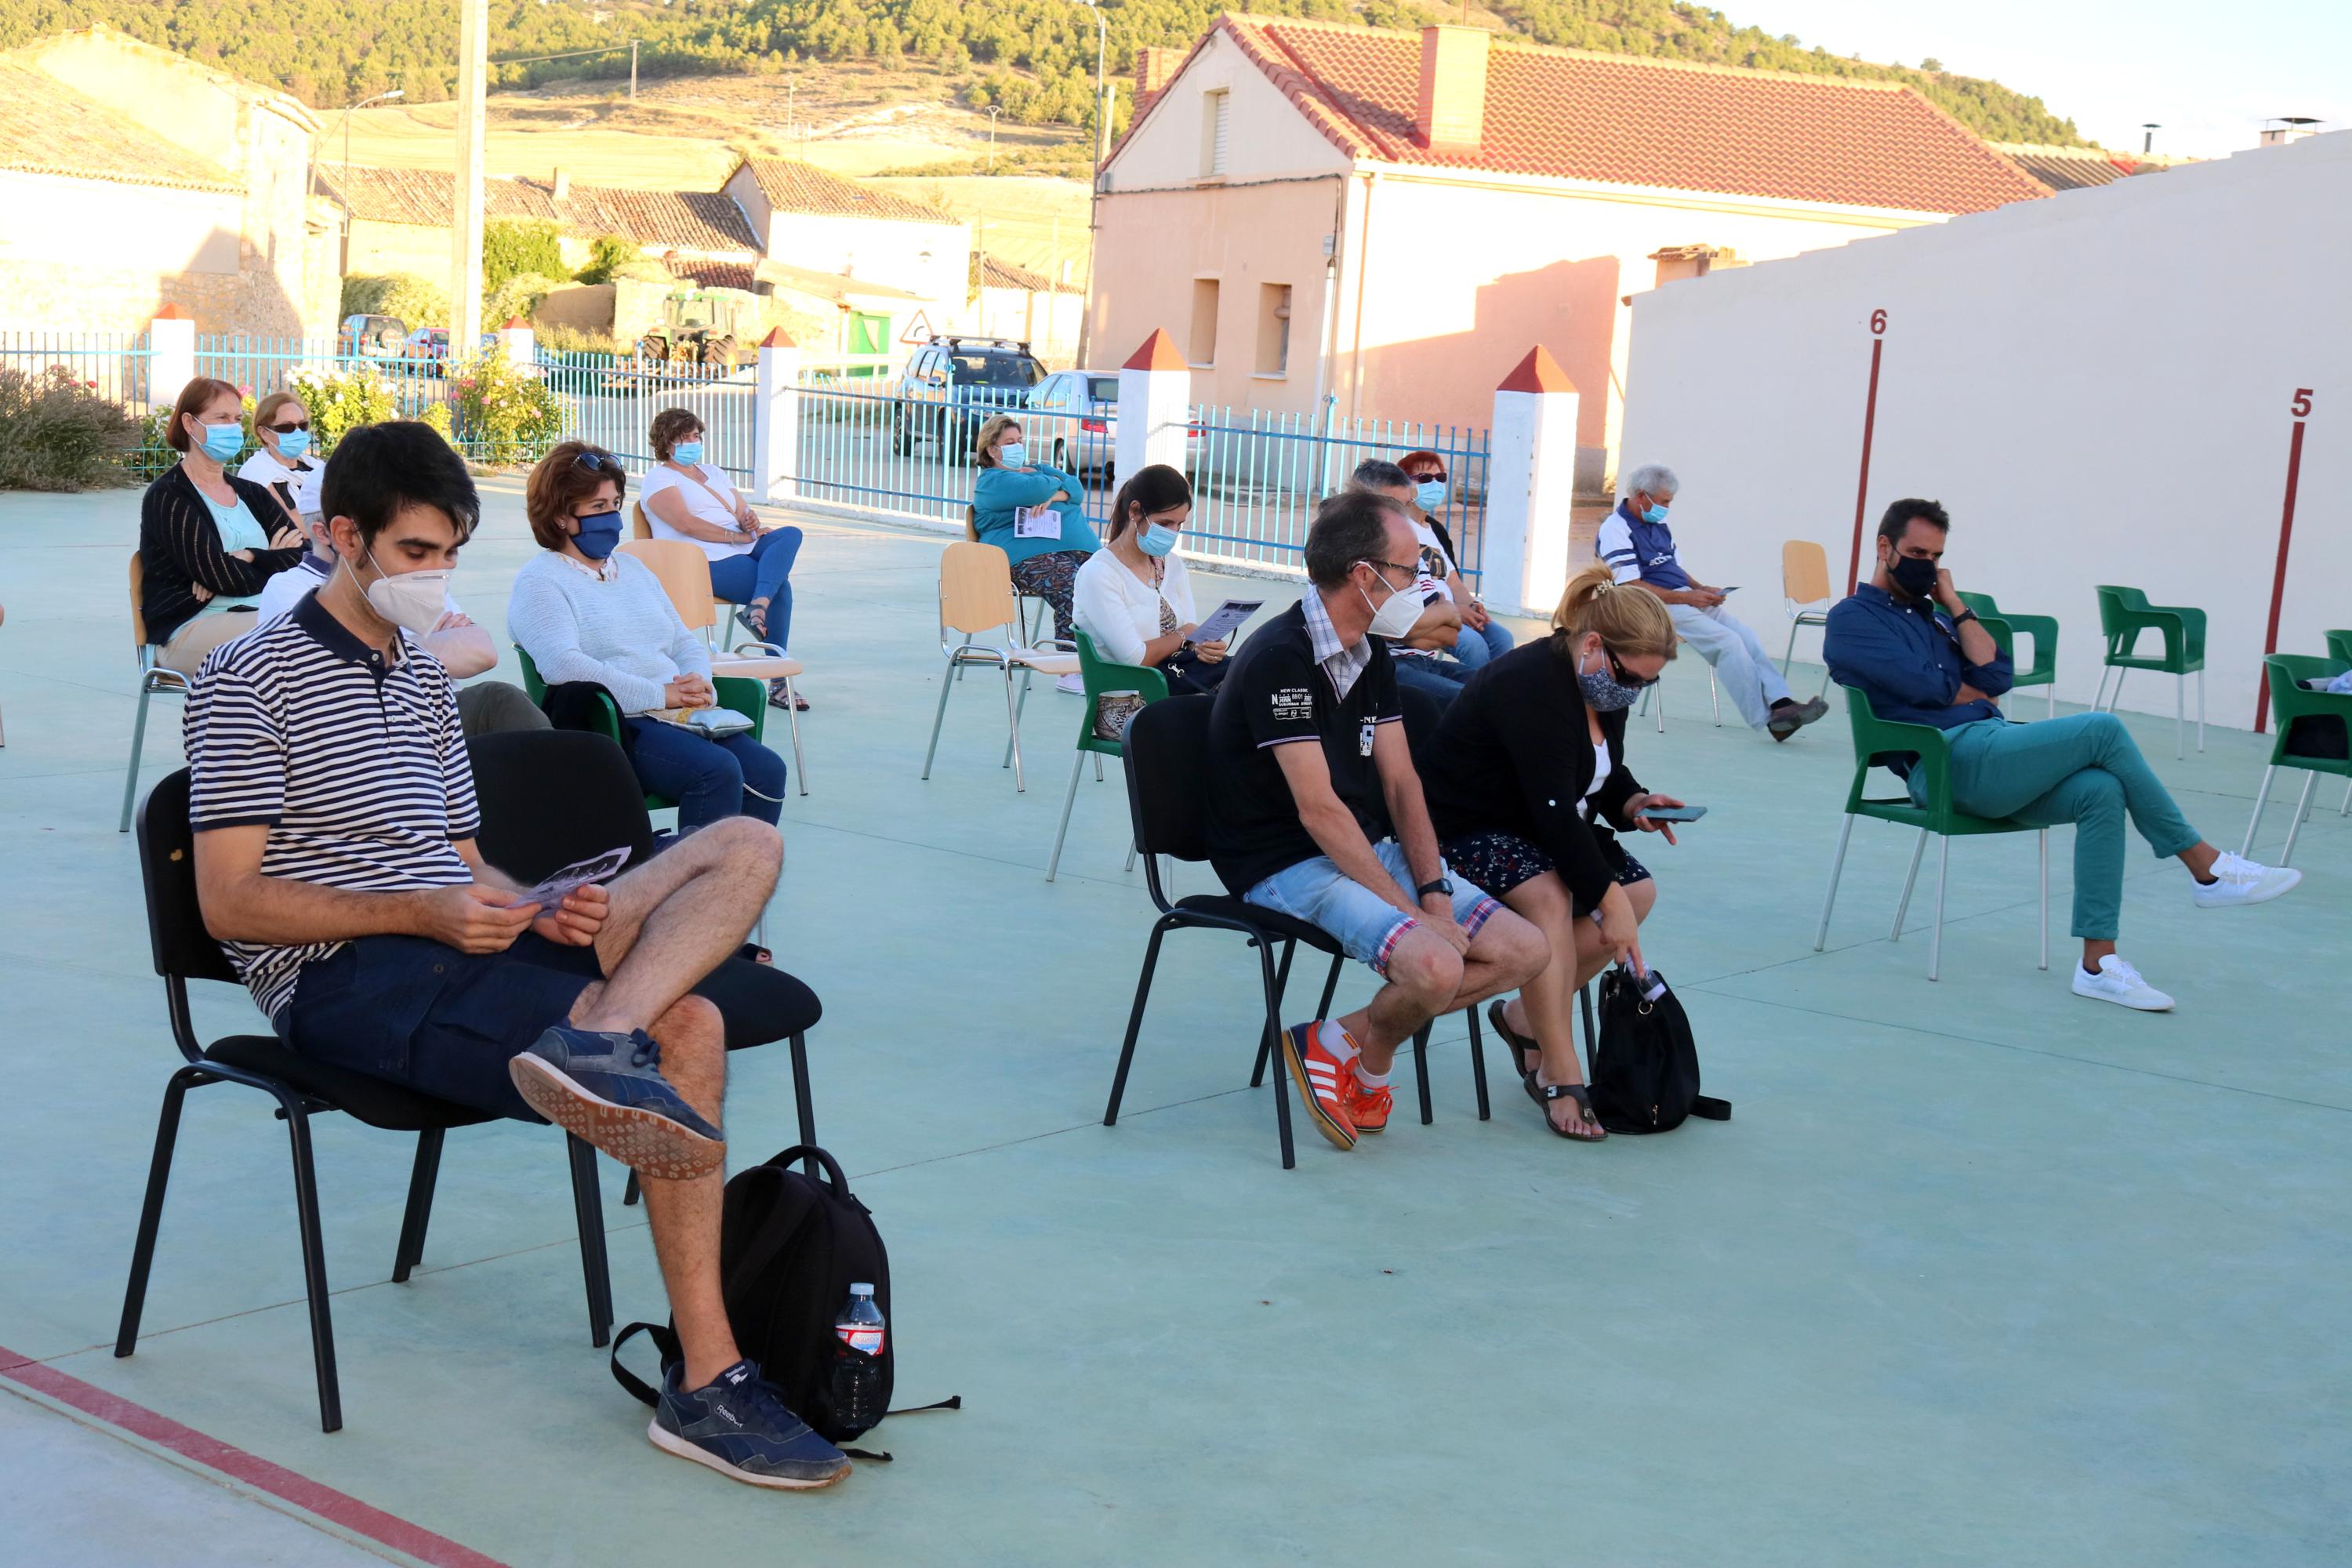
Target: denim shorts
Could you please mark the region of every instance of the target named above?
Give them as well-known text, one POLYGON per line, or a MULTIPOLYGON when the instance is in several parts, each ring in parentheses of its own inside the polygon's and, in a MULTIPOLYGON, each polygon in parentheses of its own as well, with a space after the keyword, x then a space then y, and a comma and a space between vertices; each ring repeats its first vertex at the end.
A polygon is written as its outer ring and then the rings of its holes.
POLYGON ((282 1040, 299 1056, 404 1085, 417 1091, 500 1116, 539 1121, 511 1084, 507 1063, 566 1017, 583 988, 602 976, 594 948, 563 946, 527 931, 502 953, 469 954, 424 937, 371 935, 347 942, 333 953, 302 965, 293 995, 273 1022, 282 1040))
MULTIPOLYGON (((1421 921, 1402 912, 1388 899, 1345 876, 1329 858, 1318 856, 1294 865, 1248 889, 1244 901, 1273 910, 1317 927, 1338 941, 1346 953, 1386 977, 1388 959, 1403 935, 1421 921)), ((1470 936, 1474 936, 1501 906, 1477 888, 1454 877, 1454 916, 1470 936)), ((1402 846, 1391 838, 1372 845, 1375 854, 1406 896, 1416 884, 1402 846)))

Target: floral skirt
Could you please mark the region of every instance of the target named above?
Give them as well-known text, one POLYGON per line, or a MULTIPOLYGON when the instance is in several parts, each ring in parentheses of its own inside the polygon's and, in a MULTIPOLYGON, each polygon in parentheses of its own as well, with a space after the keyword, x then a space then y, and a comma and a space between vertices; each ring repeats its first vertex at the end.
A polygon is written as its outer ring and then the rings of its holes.
MULTIPOLYGON (((1511 833, 1494 831, 1462 835, 1441 841, 1441 851, 1449 867, 1480 888, 1498 898, 1535 877, 1557 869, 1555 860, 1541 847, 1511 833)), ((1612 867, 1615 882, 1624 887, 1651 879, 1651 873, 1618 843, 1613 834, 1596 834, 1596 842, 1604 861, 1612 867)), ((1576 915, 1590 915, 1591 907, 1572 899, 1576 915)))
POLYGON ((1055 638, 1066 640, 1071 637, 1073 591, 1076 574, 1087 558, 1087 552, 1078 551, 1058 551, 1033 556, 1010 567, 1012 580, 1018 594, 1045 600, 1053 609, 1055 638))

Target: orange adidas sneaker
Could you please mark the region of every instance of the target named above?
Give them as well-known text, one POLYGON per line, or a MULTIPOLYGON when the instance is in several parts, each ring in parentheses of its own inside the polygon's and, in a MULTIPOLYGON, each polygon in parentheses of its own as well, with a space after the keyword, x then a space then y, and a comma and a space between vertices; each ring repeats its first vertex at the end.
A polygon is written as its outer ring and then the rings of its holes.
POLYGON ((1344 1089, 1346 1112, 1358 1133, 1380 1133, 1388 1124, 1392 1108, 1393 1096, 1391 1086, 1384 1085, 1375 1089, 1367 1087, 1356 1077, 1351 1065, 1347 1073, 1344 1089))
POLYGON ((1349 1115, 1344 1097, 1345 1086, 1352 1081, 1352 1068, 1339 1061, 1319 1043, 1319 1020, 1287 1027, 1283 1036, 1283 1058, 1305 1104, 1310 1120, 1326 1139, 1342 1152, 1352 1149, 1357 1140, 1356 1126, 1349 1115))

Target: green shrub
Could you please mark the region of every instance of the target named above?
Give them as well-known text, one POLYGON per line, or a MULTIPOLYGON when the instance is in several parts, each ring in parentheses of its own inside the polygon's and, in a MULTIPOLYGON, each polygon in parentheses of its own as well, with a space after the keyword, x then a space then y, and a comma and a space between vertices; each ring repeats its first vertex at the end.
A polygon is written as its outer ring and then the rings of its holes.
POLYGON ((485 464, 512 464, 537 460, 558 440, 564 417, 557 396, 542 379, 520 373, 496 349, 482 357, 453 370, 451 382, 457 437, 461 445, 485 464))
POLYGON ((398 318, 411 328, 447 326, 451 313, 447 292, 436 283, 417 275, 402 273, 378 276, 347 276, 342 282, 341 315, 383 314, 398 318))
POLYGON ((640 257, 639 247, 634 241, 619 236, 599 236, 592 241, 588 261, 576 275, 577 282, 593 285, 609 283, 619 270, 640 257))
POLYGON ((557 279, 570 275, 562 258, 560 225, 546 219, 492 219, 484 225, 482 284, 486 300, 494 297, 511 279, 530 276, 557 279))
POLYGON ((287 379, 287 388, 301 398, 312 422, 314 444, 321 453, 331 450, 342 433, 355 426, 400 417, 394 382, 362 364, 350 368, 332 372, 309 367, 295 370, 287 379))
POLYGON ((92 384, 76 379, 68 366, 55 364, 42 371, 0 370, 0 488, 57 491, 111 487, 134 482, 137 476, 126 464, 135 459, 142 436, 142 421, 122 406, 96 394, 92 384))
POLYGON ((611 333, 590 331, 558 323, 533 323, 534 340, 544 349, 560 353, 594 353, 620 356, 623 351, 611 333))
POLYGON ((499 329, 509 317, 519 316, 528 319, 552 290, 564 285, 560 276, 527 273, 510 277, 485 297, 484 326, 492 330, 499 329))

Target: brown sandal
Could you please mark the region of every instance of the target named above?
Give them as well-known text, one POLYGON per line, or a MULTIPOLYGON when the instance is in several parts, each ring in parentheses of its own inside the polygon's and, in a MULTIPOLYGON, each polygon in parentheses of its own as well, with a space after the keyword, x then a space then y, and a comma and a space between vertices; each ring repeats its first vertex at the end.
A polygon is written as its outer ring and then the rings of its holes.
POLYGON ((1510 1027, 1506 1021, 1506 1004, 1501 998, 1490 1002, 1487 1011, 1488 1022, 1498 1037, 1503 1039, 1515 1052, 1514 1065, 1524 1083, 1537 1069, 1525 1065, 1526 1053, 1534 1053, 1540 1058, 1540 1047, 1537 1042, 1520 1035, 1510 1027))

